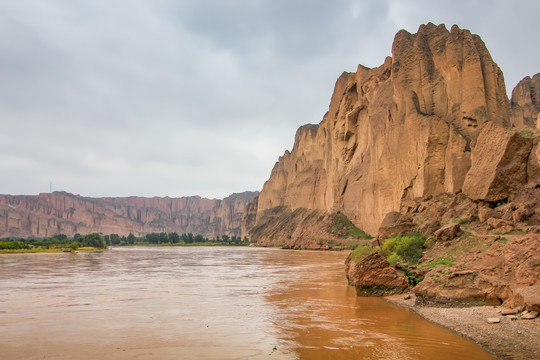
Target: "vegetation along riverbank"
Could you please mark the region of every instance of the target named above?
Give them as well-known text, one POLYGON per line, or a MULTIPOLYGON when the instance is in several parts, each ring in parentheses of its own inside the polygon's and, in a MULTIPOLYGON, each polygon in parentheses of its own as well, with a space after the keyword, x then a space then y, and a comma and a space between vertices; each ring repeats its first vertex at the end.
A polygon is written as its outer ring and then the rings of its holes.
POLYGON ((64 252, 80 250, 93 250, 104 249, 110 246, 246 246, 250 244, 247 238, 241 239, 240 237, 224 235, 215 237, 210 239, 199 234, 185 233, 179 234, 174 233, 152 233, 137 237, 130 233, 128 236, 121 236, 117 234, 103 235, 97 233, 93 233, 85 235, 76 234, 72 237, 69 237, 64 234, 58 234, 54 236, 45 238, 19 238, 13 237, 0 239, 0 253, 26 253, 49 252, 64 252))

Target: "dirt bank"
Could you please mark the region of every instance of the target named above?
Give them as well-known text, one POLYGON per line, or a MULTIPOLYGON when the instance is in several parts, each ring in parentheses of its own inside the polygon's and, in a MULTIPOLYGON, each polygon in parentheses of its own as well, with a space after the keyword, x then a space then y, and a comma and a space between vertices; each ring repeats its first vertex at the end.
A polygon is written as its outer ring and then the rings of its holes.
POLYGON ((416 306, 414 294, 401 294, 384 298, 392 303, 409 308, 428 320, 451 330, 477 343, 501 359, 540 359, 540 344, 538 340, 540 336, 540 316, 533 320, 512 320, 507 316, 503 316, 502 312, 507 309, 501 306, 481 306, 461 308, 451 308, 416 306), (501 323, 488 324, 487 318, 499 318, 501 323))

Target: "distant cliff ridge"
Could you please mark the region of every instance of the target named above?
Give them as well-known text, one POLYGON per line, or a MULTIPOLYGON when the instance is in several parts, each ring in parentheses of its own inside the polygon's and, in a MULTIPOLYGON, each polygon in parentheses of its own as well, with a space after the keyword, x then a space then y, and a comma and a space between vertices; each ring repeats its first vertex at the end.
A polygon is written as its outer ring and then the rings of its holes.
MULTIPOLYGON (((421 25, 416 35, 403 30, 397 33, 392 48, 392 53, 379 68, 369 69, 360 65, 355 73, 343 73, 337 80, 328 111, 319 125, 305 125, 298 129, 292 151, 286 151, 275 165, 256 202, 257 211, 250 210, 250 220, 244 223, 245 233, 249 233, 249 227, 266 222, 263 218, 266 211, 276 207, 292 210, 300 208, 346 214, 353 224, 375 236, 386 214, 402 211, 416 199, 447 193, 461 193, 476 201, 496 201, 511 198, 523 187, 540 185, 538 133, 540 102, 540 74, 525 78, 514 90, 512 100, 508 99, 502 72, 492 59, 481 38, 455 26, 449 31, 442 25, 421 25)), ((274 241, 279 244, 301 232, 297 231, 274 241)))
POLYGON ((207 237, 226 234, 239 236, 241 232, 242 220, 246 205, 256 197, 259 192, 246 192, 232 195, 222 200, 207 199, 196 196, 177 198, 149 198, 137 197, 97 198, 83 197, 64 192, 55 192, 31 196, 0 195, 0 236, 45 237, 61 233, 71 236, 77 233, 84 234, 94 232, 124 235, 131 233, 138 236, 153 232, 169 232, 202 234, 207 237))

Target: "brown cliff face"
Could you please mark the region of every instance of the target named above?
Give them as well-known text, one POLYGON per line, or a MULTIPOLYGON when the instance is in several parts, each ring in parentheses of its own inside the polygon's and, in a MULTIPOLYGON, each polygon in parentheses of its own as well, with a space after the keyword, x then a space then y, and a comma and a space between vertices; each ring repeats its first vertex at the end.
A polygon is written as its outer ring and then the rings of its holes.
POLYGON ((211 237, 224 234, 229 235, 240 236, 242 231, 242 222, 246 208, 258 197, 258 192, 246 192, 234 194, 222 200, 217 200, 217 204, 212 209, 210 217, 210 233, 212 233, 211 237))
POLYGON ((538 127, 539 123, 538 119, 540 110, 540 72, 532 77, 526 77, 521 81, 518 84, 514 89, 512 93, 511 106, 512 104, 512 120, 518 127, 538 127))
POLYGON ((242 220, 241 228, 241 232, 242 236, 247 236, 249 230, 255 225, 257 212, 258 202, 258 194, 248 203, 244 209, 244 212, 242 220))
POLYGON ((77 233, 84 234, 94 232, 124 235, 131 233, 138 236, 153 232, 169 232, 201 234, 208 237, 219 235, 240 235, 244 207, 257 195, 256 191, 232 195, 222 200, 207 199, 196 196, 179 198, 148 198, 136 197, 114 198, 89 198, 62 192, 55 192, 51 194, 41 194, 37 196, 24 196, 0 195, 0 236, 45 237, 61 233, 71 236, 77 233))
POLYGON ((511 128, 525 126, 533 130, 537 124, 531 120, 538 112, 536 99, 538 76, 521 82, 511 104, 508 100, 502 72, 494 62, 480 37, 455 26, 449 31, 442 25, 421 25, 416 35, 401 30, 396 36, 392 49, 392 57, 387 58, 382 66, 372 69, 359 66, 356 73, 343 73, 337 80, 328 112, 319 125, 305 125, 298 130, 292 152, 286 151, 276 164, 259 197, 256 224, 260 224, 266 210, 279 206, 291 209, 303 208, 328 212, 342 211, 355 225, 369 233, 376 234, 386 214, 400 211, 403 204, 414 199, 440 194, 464 192, 472 198, 490 201, 509 197, 532 178, 528 175, 539 160, 529 154, 538 152, 538 142, 511 128), (491 161, 484 157, 489 152, 491 161))

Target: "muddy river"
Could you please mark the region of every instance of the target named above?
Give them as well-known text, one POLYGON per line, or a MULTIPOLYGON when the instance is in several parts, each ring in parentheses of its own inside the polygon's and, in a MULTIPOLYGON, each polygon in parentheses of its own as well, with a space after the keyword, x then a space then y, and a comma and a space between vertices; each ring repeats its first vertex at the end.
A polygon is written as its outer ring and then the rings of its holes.
POLYGON ((343 263, 347 254, 342 252, 291 251, 275 249, 219 247, 185 247, 163 248, 129 247, 104 251, 54 254, 0 254, 0 359, 9 359, 401 359, 495 359, 477 345, 426 321, 407 309, 401 308, 376 298, 358 298, 346 282, 343 263))

